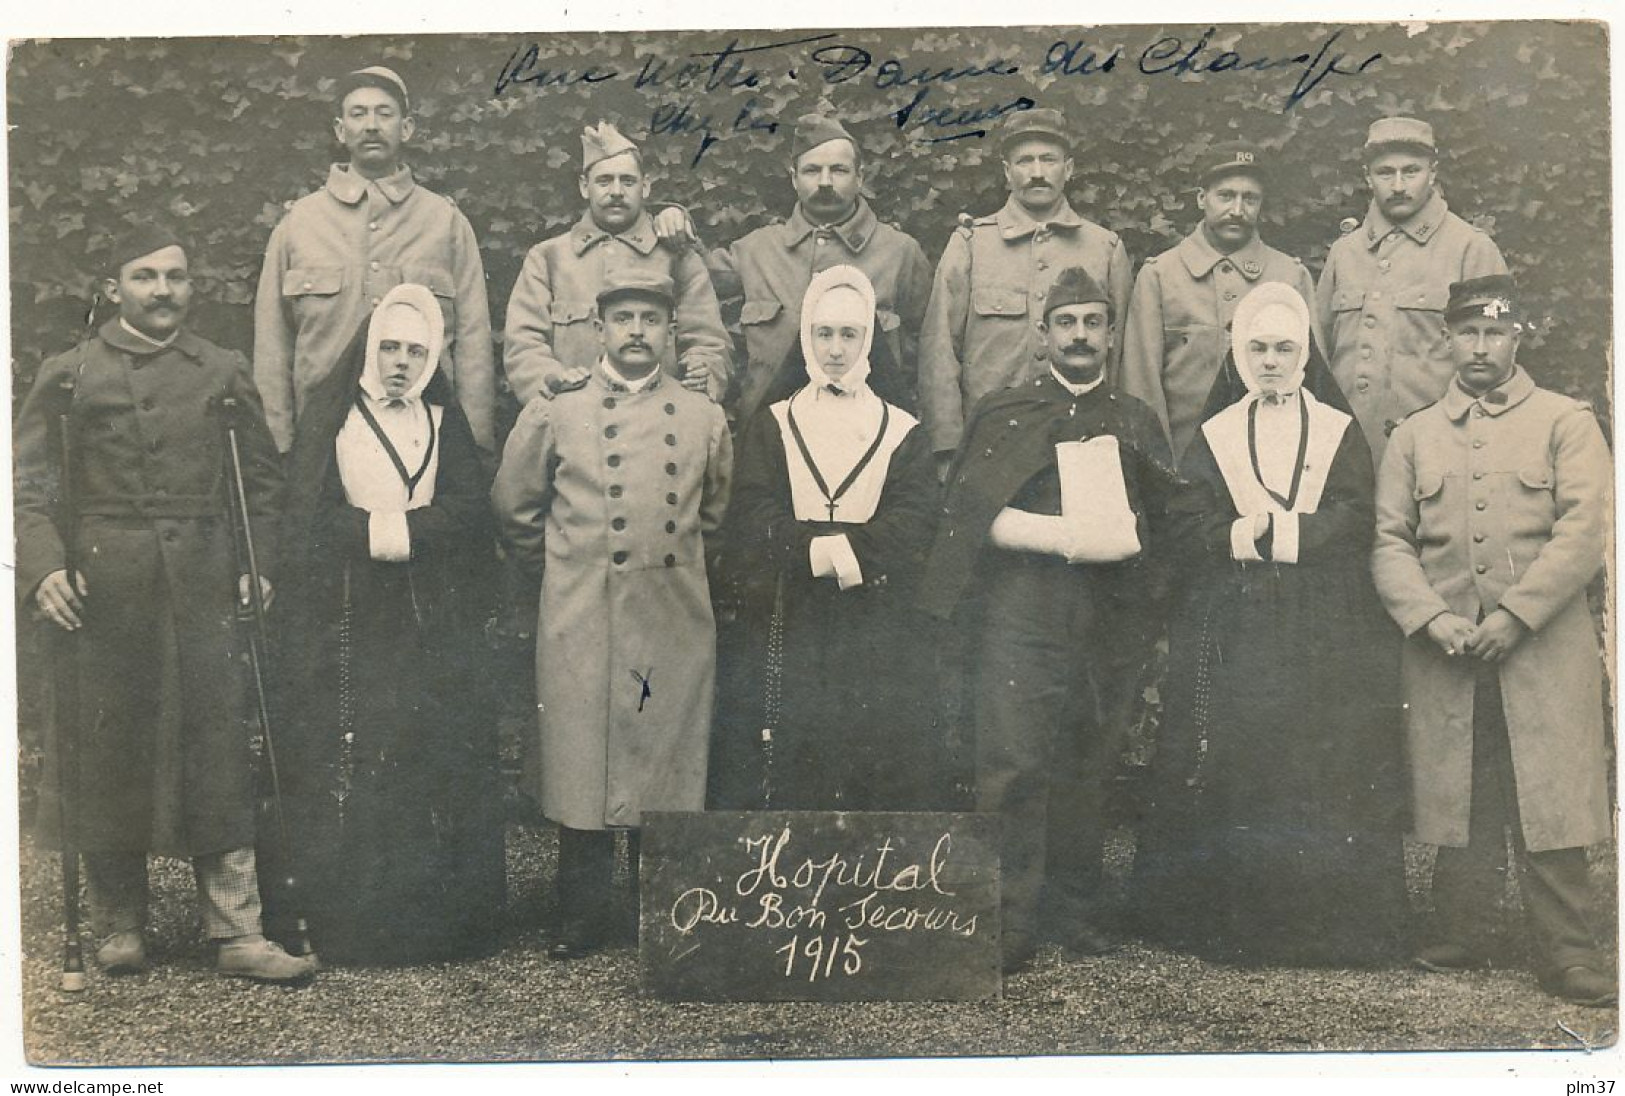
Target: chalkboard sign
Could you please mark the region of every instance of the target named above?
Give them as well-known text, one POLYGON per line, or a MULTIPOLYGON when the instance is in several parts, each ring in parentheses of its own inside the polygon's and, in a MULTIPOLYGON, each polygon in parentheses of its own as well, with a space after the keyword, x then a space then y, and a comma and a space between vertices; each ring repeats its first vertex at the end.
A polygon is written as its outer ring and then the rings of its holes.
POLYGON ((642 816, 640 961, 645 988, 662 997, 704 1000, 911 1000, 988 998, 1000 993, 1000 931, 996 817, 959 813, 775 812, 660 812, 642 816))

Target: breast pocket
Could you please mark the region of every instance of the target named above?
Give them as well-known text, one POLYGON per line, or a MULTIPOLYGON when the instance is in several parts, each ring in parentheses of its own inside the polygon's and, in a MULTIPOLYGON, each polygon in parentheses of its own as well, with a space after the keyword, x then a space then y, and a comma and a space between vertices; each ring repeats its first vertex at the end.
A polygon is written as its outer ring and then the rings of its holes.
POLYGON ((1414 286, 1397 291, 1394 302, 1399 323, 1405 328, 1407 338, 1404 344, 1396 344, 1395 351, 1402 352, 1409 346, 1422 356, 1438 356, 1445 352, 1446 340, 1443 317, 1448 298, 1448 287, 1414 286))
POLYGON ((1510 497, 1506 500, 1510 535, 1514 538, 1546 538, 1557 516, 1553 467, 1547 461, 1537 461, 1522 466, 1511 476, 1507 477, 1510 497))
POLYGON ((979 317, 985 320, 1005 319, 1023 322, 1027 316, 1027 291, 1021 288, 992 286, 974 289, 972 296, 972 311, 979 317))
POLYGON ((592 302, 572 301, 563 301, 555 300, 550 307, 550 317, 553 323, 557 327, 582 324, 590 321, 595 313, 595 307, 592 302))
POLYGON ((1447 503, 1445 484, 1446 476, 1420 467, 1416 474, 1412 493, 1417 512, 1417 540, 1422 543, 1444 541, 1451 535, 1450 508, 1447 503))
POLYGON ((740 321, 741 325, 748 328, 770 324, 781 314, 782 306, 779 301, 770 299, 745 300, 741 306, 740 321))
POLYGON ((1331 305, 1333 313, 1359 312, 1364 306, 1365 291, 1356 289, 1345 289, 1334 292, 1331 305))
POLYGON ((344 286, 344 272, 342 267, 302 267, 290 269, 283 274, 281 291, 285 301, 301 324, 308 318, 332 309, 344 286))
POLYGON ((402 266, 401 273, 403 282, 422 285, 429 289, 436 297, 446 300, 455 298, 454 286, 450 272, 442 267, 432 266, 402 266))

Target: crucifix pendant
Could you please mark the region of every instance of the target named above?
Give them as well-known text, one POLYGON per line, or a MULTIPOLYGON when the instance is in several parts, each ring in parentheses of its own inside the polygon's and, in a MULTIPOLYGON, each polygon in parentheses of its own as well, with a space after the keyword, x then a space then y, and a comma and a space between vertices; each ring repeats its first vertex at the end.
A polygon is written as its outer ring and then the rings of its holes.
POLYGON ((833 522, 835 518, 835 512, 837 508, 837 502, 834 500, 827 501, 827 506, 829 513, 829 521, 833 522))

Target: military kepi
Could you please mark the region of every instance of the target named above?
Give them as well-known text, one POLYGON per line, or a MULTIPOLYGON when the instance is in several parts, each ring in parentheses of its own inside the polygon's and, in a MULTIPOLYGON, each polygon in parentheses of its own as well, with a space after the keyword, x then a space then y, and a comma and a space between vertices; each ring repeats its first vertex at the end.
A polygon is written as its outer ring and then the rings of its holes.
POLYGON ((1449 294, 1444 316, 1446 323, 1453 323, 1465 318, 1478 316, 1517 322, 1521 315, 1517 302, 1517 292, 1514 278, 1508 274, 1494 274, 1454 283, 1449 287, 1449 294))
POLYGON ((404 80, 392 69, 382 66, 368 66, 348 73, 340 81, 336 90, 336 98, 340 104, 350 92, 362 87, 378 87, 396 98, 403 114, 410 113, 410 101, 404 80))
POLYGON ((1064 116, 1059 110, 1048 108, 1033 108, 1008 114, 999 130, 998 137, 1001 153, 1008 153, 1010 146, 1018 140, 1027 137, 1040 137, 1052 140, 1070 151, 1071 139, 1064 116))
POLYGON ((1095 303, 1105 303, 1110 310, 1110 299, 1098 282, 1088 271, 1081 267, 1066 267, 1058 273, 1049 291, 1045 312, 1046 319, 1052 310, 1064 306, 1095 303))
POLYGON ((185 246, 181 238, 168 226, 149 221, 144 221, 130 226, 115 239, 109 256, 111 273, 116 274, 125 264, 171 246, 185 246))
POLYGON ((809 151, 833 140, 848 140, 856 149, 856 143, 838 119, 823 114, 809 113, 797 118, 792 145, 792 159, 796 160, 809 151))
POLYGON ((1384 151, 1407 149, 1418 150, 1433 156, 1437 151, 1432 126, 1427 122, 1411 117, 1391 116, 1379 119, 1370 125, 1365 144, 1365 152, 1368 157, 1384 151))
POLYGON ((596 126, 585 127, 582 132, 582 172, 586 172, 597 162, 636 149, 635 144, 627 138, 610 122, 601 120, 596 126))
POLYGON ((657 300, 664 304, 669 311, 675 309, 675 289, 673 279, 668 275, 648 273, 635 270, 621 270, 609 273, 596 299, 600 315, 612 301, 625 297, 636 297, 657 300))
POLYGON ((1236 141, 1220 143, 1209 149, 1203 159, 1200 174, 1200 184, 1205 187, 1220 178, 1237 174, 1247 174, 1262 182, 1267 178, 1263 153, 1258 147, 1248 143, 1236 141))

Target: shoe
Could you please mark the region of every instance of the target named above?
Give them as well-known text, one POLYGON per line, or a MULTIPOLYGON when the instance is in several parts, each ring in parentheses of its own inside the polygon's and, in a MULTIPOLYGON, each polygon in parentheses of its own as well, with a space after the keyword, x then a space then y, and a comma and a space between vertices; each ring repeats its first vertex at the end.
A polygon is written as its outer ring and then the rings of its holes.
POLYGON ((1585 1007, 1601 1007, 1614 1004, 1617 1000, 1617 987, 1615 981, 1590 967, 1578 965, 1565 968, 1552 984, 1546 987, 1549 992, 1571 1003, 1585 1007))
POLYGON ((1436 973, 1450 973, 1482 968, 1485 964, 1484 959, 1463 945, 1452 943, 1444 943, 1425 947, 1413 957, 1414 964, 1421 969, 1436 973))
POLYGON ((226 941, 220 945, 217 960, 217 972, 224 976, 246 978, 259 981, 279 983, 295 983, 309 980, 316 973, 317 965, 314 956, 300 957, 291 956, 280 946, 266 939, 263 935, 255 934, 226 941))
POLYGON ((123 931, 109 936, 97 948, 95 957, 104 972, 110 975, 134 974, 144 971, 148 965, 142 935, 137 931, 123 931))

